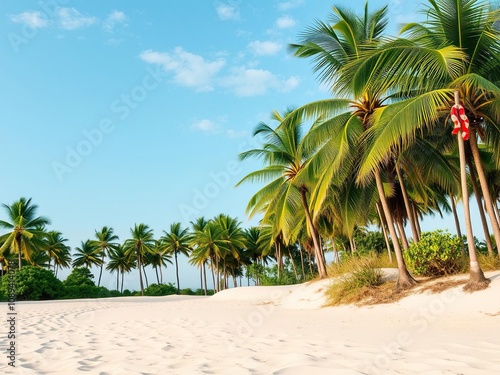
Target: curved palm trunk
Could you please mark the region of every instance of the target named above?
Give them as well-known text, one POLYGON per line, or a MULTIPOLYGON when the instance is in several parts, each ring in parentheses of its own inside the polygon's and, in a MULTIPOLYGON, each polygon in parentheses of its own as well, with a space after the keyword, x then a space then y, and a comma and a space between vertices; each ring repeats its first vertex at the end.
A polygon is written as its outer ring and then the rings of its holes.
POLYGON ((206 261, 204 261, 203 264, 203 269, 204 285, 204 292, 206 296, 207 294, 207 282, 206 273, 206 269, 205 265, 206 261))
POLYGON ((163 284, 163 280, 162 269, 161 263, 159 266, 160 278, 160 283, 163 284))
POLYGON ((319 244, 318 239, 318 235, 312 220, 307 201, 306 194, 306 190, 303 186, 300 190, 302 201, 303 207, 305 212, 307 225, 309 226, 310 233, 313 240, 315 254, 318 272, 320 278, 326 278, 327 276, 326 266, 324 261, 323 252, 319 244))
POLYGON ((496 218, 494 211, 494 206, 489 189, 485 173, 481 162, 479 150, 477 143, 477 137, 475 129, 471 129, 470 134, 470 145, 481 187, 482 193, 487 211, 494 234, 495 241, 497 248, 498 253, 500 257, 500 228, 499 223, 496 218))
POLYGON ((482 195, 476 180, 475 172, 471 164, 470 160, 466 160, 469 166, 469 170, 471 182, 478 207, 478 209, 485 237, 485 243, 486 243, 489 256, 493 257, 494 253, 489 231, 487 222, 482 201, 482 195))
POLYGON ((122 277, 121 280, 122 278, 121 283, 121 287, 120 292, 123 293, 124 281, 124 272, 122 269, 121 274, 122 277))
MULTIPOLYGON (((484 289, 489 284, 490 280, 485 278, 484 274, 477 260, 477 255, 474 243, 470 214, 467 186, 466 161, 465 154, 464 141, 460 133, 457 135, 460 160, 461 183, 462 195, 462 201, 464 208, 464 215, 469 253, 470 263, 470 279, 464 289, 471 291, 484 289)), ((459 92, 455 90, 455 105, 460 105, 459 92)))
POLYGON ((410 201, 407 192, 406 188, 400 168, 396 162, 395 167, 402 193, 405 207, 408 219, 410 223, 410 227, 412 232, 413 238, 415 242, 419 242, 419 235, 410 206, 410 201))
POLYGON ((144 288, 142 274, 142 267, 141 256, 139 252, 137 255, 137 259, 138 265, 139 275, 141 291, 141 295, 144 296, 144 288))
POLYGON ((17 243, 18 249, 18 269, 21 269, 22 265, 21 248, 21 239, 20 237, 15 239, 17 243))
POLYGON ((416 284, 416 282, 407 270, 396 233, 396 232, 388 204, 386 199, 382 181, 380 175, 380 171, 376 170, 375 175, 376 183, 379 196, 383 211, 387 222, 393 245, 397 261, 399 273, 397 282, 396 284, 397 288, 406 289, 411 287, 416 284))
POLYGON ((452 194, 450 194, 450 198, 452 210, 456 227, 458 237, 460 238, 461 246, 461 254, 464 258, 466 256, 465 247, 462 238, 462 234, 459 220, 456 208, 456 206, 454 198, 452 194))
POLYGON ((303 279, 305 279, 305 270, 303 254, 302 248, 299 243, 298 248, 299 246, 299 251, 301 262, 301 266, 303 279))
POLYGON ((147 288, 149 285, 147 276, 146 272, 145 265, 142 266, 143 269, 144 277, 146 285, 147 288))
POLYGON ((179 279, 178 266, 177 257, 177 253, 175 250, 174 254, 176 270, 177 289, 177 293, 180 294, 180 286, 179 279))
POLYGON ((160 283, 159 275, 158 271, 158 267, 155 266, 154 269, 155 267, 155 272, 157 279, 158 286, 160 283))
POLYGON ((289 250, 289 255, 292 266, 295 276, 296 280, 299 280, 299 277, 297 271, 290 248, 288 248, 289 250))
POLYGON ((98 288, 100 285, 103 269, 104 263, 105 254, 103 249, 102 254, 102 259, 101 257, 102 262, 101 264, 99 277, 98 282, 98 288))
POLYGON ((379 202, 377 202, 376 205, 376 209, 380 219, 382 231, 388 252, 388 257, 391 264, 393 262, 392 253, 390 245, 390 243, 386 228, 386 221, 382 211, 381 211, 379 202))

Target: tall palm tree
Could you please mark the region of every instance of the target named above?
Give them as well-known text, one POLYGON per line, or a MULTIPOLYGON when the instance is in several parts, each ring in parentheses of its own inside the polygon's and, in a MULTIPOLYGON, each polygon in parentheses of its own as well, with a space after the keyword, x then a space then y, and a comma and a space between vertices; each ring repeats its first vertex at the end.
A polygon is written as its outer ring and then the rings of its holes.
MULTIPOLYGON (((361 142, 366 131, 370 128, 375 110, 384 106, 389 97, 386 88, 369 87, 362 91, 354 92, 351 87, 354 78, 346 74, 339 74, 343 67, 359 60, 362 56, 375 48, 381 41, 387 22, 387 6, 370 14, 367 4, 363 14, 359 16, 348 10, 338 7, 334 7, 328 23, 318 22, 303 34, 301 43, 290 45, 297 57, 308 58, 312 57, 316 64, 313 69, 320 74, 320 80, 330 86, 336 95, 347 97, 352 99, 337 98, 314 102, 297 109, 288 115, 282 125, 305 119, 317 119, 304 141, 315 151, 303 173, 316 176, 316 183, 312 192, 313 209, 319 215, 332 184, 338 184, 346 179, 357 168, 357 164, 363 149, 361 142)), ((398 264, 399 274, 397 285, 402 288, 411 287, 415 282, 407 270, 399 245, 392 215, 386 196, 386 190, 382 178, 384 174, 391 173, 380 163, 372 175, 376 182, 376 187, 393 242, 398 264)))
POLYGON ((31 203, 31 198, 27 199, 23 197, 9 205, 3 204, 4 209, 6 210, 9 221, 0 220, 0 228, 8 229, 10 231, 0 237, 0 242, 4 242, 0 249, 0 254, 3 254, 6 249, 9 249, 11 253, 17 253, 18 257, 18 266, 20 270, 22 266, 22 255, 29 263, 31 254, 35 246, 39 247, 43 246, 42 239, 44 234, 41 229, 46 225, 50 224, 50 220, 42 216, 35 216, 38 206, 31 203))
POLYGON ((99 231, 95 231, 96 240, 92 240, 94 245, 98 251, 101 257, 102 262, 100 267, 100 271, 98 281, 98 286, 100 286, 105 257, 105 256, 109 254, 111 250, 116 250, 119 245, 116 241, 120 238, 118 236, 113 234, 113 228, 105 226, 99 231))
POLYGON ((172 264, 171 258, 171 254, 166 252, 163 245, 161 240, 156 240, 153 248, 153 252, 150 254, 146 254, 147 263, 151 265, 155 270, 156 275, 158 284, 163 283, 163 278, 162 267, 167 267, 167 263, 172 264))
POLYGON ((246 181, 252 182, 271 181, 252 197, 246 209, 251 216, 257 212, 265 212, 263 222, 273 222, 275 235, 282 234, 286 243, 294 237, 292 232, 297 229, 296 223, 297 214, 301 208, 305 216, 309 234, 313 241, 318 267, 319 277, 327 277, 323 251, 320 245, 318 233, 309 204, 308 199, 310 192, 310 182, 305 178, 297 178, 309 159, 310 151, 302 145, 302 123, 298 121, 290 121, 285 125, 281 125, 287 114, 282 115, 275 111, 272 118, 280 123, 277 129, 273 129, 265 123, 260 123, 254 131, 254 135, 265 135, 265 142, 261 149, 253 149, 240 154, 240 159, 259 158, 265 162, 265 168, 253 172, 244 177, 236 186, 246 181))
POLYGON ((135 262, 134 257, 130 256, 130 254, 127 255, 125 250, 123 246, 119 246, 115 248, 110 250, 109 255, 110 259, 106 267, 106 269, 112 272, 117 271, 117 286, 116 290, 118 290, 123 294, 124 274, 130 272, 135 266, 135 262), (119 276, 121 273, 121 288, 119 288, 119 276))
POLYGON ((75 248, 74 258, 72 264, 73 267, 85 267, 89 269, 93 266, 100 266, 103 262, 100 256, 99 249, 96 248, 92 240, 88 240, 82 241, 80 247, 75 248))
POLYGON ((135 224, 134 228, 131 228, 131 233, 132 237, 126 240, 123 245, 126 255, 130 256, 134 255, 136 259, 139 272, 139 276, 141 291, 141 295, 144 296, 144 290, 143 277, 142 273, 143 269, 144 257, 146 253, 152 253, 155 244, 153 236, 153 230, 146 225, 141 223, 142 224, 135 224))
POLYGON ((169 232, 164 231, 164 235, 160 239, 160 249, 167 254, 174 256, 176 272, 177 288, 178 295, 180 292, 179 273, 178 268, 178 254, 182 254, 188 257, 191 250, 190 242, 191 240, 191 236, 188 228, 182 229, 181 224, 182 223, 176 222, 171 224, 169 232))
POLYGON ((200 284, 202 289, 204 289, 204 294, 207 295, 206 265, 210 258, 202 251, 197 251, 197 244, 195 236, 198 234, 202 233, 208 222, 204 217, 200 217, 191 222, 192 229, 191 234, 191 240, 190 244, 192 248, 189 263, 196 266, 200 268, 200 284))

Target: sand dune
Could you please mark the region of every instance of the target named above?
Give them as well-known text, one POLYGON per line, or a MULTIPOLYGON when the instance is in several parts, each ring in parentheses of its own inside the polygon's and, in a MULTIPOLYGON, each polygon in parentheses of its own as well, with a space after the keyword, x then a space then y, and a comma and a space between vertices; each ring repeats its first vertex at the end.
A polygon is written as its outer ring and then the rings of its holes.
MULTIPOLYGON (((287 374, 500 374, 500 271, 486 274, 493 280, 489 289, 472 294, 465 294, 459 286, 439 294, 419 294, 410 296, 396 303, 361 308, 352 306, 320 308, 325 303, 322 291, 330 281, 283 287, 250 287, 227 290, 213 297, 135 297, 88 300, 33 302, 18 302, 18 331, 16 370, 9 367, 4 355, 0 365, 0 373, 25 374, 233 374, 287 374)), ((6 345, 6 338, 2 337, 2 347, 6 345)))

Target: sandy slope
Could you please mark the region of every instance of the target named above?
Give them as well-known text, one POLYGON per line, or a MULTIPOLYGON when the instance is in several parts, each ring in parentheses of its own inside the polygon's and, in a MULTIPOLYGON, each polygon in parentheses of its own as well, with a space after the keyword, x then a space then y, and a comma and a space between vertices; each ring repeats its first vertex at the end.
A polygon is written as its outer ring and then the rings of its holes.
MULTIPOLYGON (((486 274, 493 280, 489 289, 473 294, 466 294, 458 287, 437 295, 425 294, 413 295, 393 304, 359 308, 351 306, 328 308, 319 308, 324 302, 322 292, 328 281, 304 285, 280 287, 252 287, 232 289, 211 297, 136 297, 87 300, 17 303, 19 337, 17 344, 16 370, 9 368, 5 354, 0 360, 0 373, 29 374, 238 374, 500 374, 500 271, 486 274)), ((6 335, 2 334, 0 343, 4 354, 6 335)), ((2 305, 6 317, 8 306, 2 305)))

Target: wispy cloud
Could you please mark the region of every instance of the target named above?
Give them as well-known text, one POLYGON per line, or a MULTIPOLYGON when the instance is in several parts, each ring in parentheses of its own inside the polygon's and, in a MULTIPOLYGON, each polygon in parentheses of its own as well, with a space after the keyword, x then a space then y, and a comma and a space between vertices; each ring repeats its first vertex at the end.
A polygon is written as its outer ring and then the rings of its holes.
POLYGON ((57 12, 59 19, 59 23, 61 27, 66 30, 74 30, 90 26, 96 23, 98 20, 96 17, 86 16, 82 14, 74 8, 59 8, 57 12))
POLYGON ((219 19, 224 20, 237 20, 240 18, 239 9, 235 6, 227 4, 219 4, 221 5, 217 5, 215 9, 219 19))
POLYGON ((164 70, 173 74, 174 82, 182 86, 191 87, 198 91, 210 91, 214 89, 213 78, 222 68, 225 64, 225 60, 220 58, 213 61, 207 61, 201 56, 185 51, 180 47, 176 47, 172 53, 165 53, 148 50, 144 51, 140 54, 140 58, 144 61, 149 63, 161 65, 164 70))
POLYGON ((278 53, 282 48, 281 44, 275 42, 269 41, 254 41, 250 43, 249 42, 248 48, 256 55, 274 55, 278 53))
POLYGON ((224 124, 226 121, 226 117, 220 117, 215 120, 207 119, 195 120, 190 127, 191 130, 199 132, 205 134, 223 136, 233 139, 246 137, 251 134, 246 130, 237 130, 225 127, 224 124))
POLYGON ((282 29, 294 27, 296 24, 296 20, 289 16, 282 16, 276 20, 275 24, 277 28, 282 29))
POLYGON ((125 24, 127 17, 124 12, 116 10, 113 10, 107 17, 103 22, 102 26, 104 30, 113 34, 115 26, 125 24))
POLYGON ((44 16, 41 12, 37 11, 28 11, 18 14, 9 16, 11 20, 16 23, 20 23, 32 28, 41 28, 49 26, 50 22, 44 16))
POLYGON ((279 2, 277 6, 280 11, 287 11, 291 9, 296 8, 300 6, 304 3, 304 0, 288 0, 290 1, 285 1, 279 2))
POLYGON ((273 90, 287 92, 297 87, 299 81, 297 77, 291 77, 287 79, 281 78, 266 70, 258 69, 248 69, 241 67, 237 68, 234 68, 229 75, 221 79, 221 85, 239 96, 246 97, 266 94, 269 90, 273 90))
POLYGON ((198 120, 194 122, 191 126, 191 129, 203 132, 204 133, 215 133, 219 130, 220 126, 217 125, 214 121, 207 119, 201 119, 203 120, 198 120))

